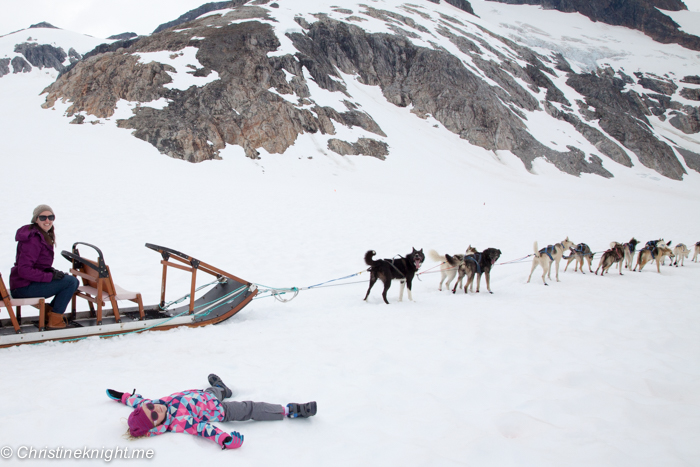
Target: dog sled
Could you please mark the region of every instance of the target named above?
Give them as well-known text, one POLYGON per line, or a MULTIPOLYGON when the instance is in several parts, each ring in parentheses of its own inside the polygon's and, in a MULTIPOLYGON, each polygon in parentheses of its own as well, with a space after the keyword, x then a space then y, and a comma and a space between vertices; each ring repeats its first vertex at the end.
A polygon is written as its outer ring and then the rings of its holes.
POLYGON ((25 344, 33 344, 50 341, 71 341, 93 336, 107 337, 154 330, 165 330, 182 326, 197 327, 220 323, 233 316, 249 303, 258 292, 257 287, 253 284, 183 253, 169 248, 151 244, 144 245, 161 254, 162 276, 160 303, 144 307, 140 293, 127 291, 115 284, 101 250, 93 245, 80 242, 74 244, 71 251, 62 251, 61 255, 71 263, 70 273, 82 282, 72 299, 71 309, 64 313, 68 323, 65 328, 47 329, 45 298, 12 299, 0 274, 0 310, 6 310, 10 317, 0 320, 0 348, 25 344), (191 284, 189 292, 179 300, 165 304, 167 273, 170 268, 186 271, 191 273, 191 284), (213 287, 196 299, 195 293, 206 286, 196 288, 197 273, 205 273, 216 278, 208 285, 213 287), (80 255, 78 245, 88 246, 97 252, 97 260, 92 260, 80 255), (32 306, 40 311, 38 316, 22 317, 22 306, 32 306), (77 312, 77 300, 86 300, 90 310, 77 312), (130 301, 136 305, 125 308, 119 306, 119 301, 130 301), (177 307, 170 306, 185 303, 177 307))

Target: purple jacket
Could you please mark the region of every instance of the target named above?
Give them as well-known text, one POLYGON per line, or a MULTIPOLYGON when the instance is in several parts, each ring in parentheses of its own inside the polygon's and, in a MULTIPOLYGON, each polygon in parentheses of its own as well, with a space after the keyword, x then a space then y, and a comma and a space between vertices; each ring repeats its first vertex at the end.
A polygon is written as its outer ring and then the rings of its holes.
POLYGON ((16 233, 15 240, 18 242, 15 266, 11 269, 10 280, 10 290, 25 287, 29 285, 33 282, 51 282, 53 277, 53 272, 46 272, 52 267, 54 256, 54 250, 53 246, 48 244, 41 233, 30 224, 22 227, 16 233))

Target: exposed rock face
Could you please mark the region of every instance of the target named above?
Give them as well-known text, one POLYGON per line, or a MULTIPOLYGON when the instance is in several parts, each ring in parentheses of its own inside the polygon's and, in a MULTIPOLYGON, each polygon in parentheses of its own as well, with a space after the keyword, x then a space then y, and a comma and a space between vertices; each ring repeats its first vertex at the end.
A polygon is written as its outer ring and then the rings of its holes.
MULTIPOLYGON (((386 99, 397 106, 413 105, 413 112, 419 115, 430 114, 446 127, 471 143, 490 150, 509 150, 521 158, 529 169, 535 157, 546 157, 561 170, 571 174, 589 173, 610 176, 597 160, 588 161, 580 150, 571 148, 564 154, 543 146, 531 136, 520 118, 508 107, 504 105, 494 89, 462 65, 458 58, 444 51, 417 47, 402 37, 383 34, 369 34, 355 26, 327 19, 323 19, 311 25, 306 34, 288 34, 299 52, 299 58, 317 83, 333 91, 339 83, 330 77, 338 77, 336 69, 347 74, 357 74, 364 84, 380 86, 386 99)), ((532 97, 510 95, 509 99, 525 108, 533 109, 539 106, 532 97)), ((481 66, 492 71, 494 77, 500 76, 493 66, 482 60, 481 66)))
POLYGON ((68 110, 69 115, 83 111, 101 118, 112 117, 117 102, 121 99, 140 102, 148 102, 165 96, 168 90, 161 86, 173 80, 165 71, 173 71, 172 67, 155 62, 141 64, 136 56, 111 52, 91 57, 84 61, 63 76, 71 76, 67 79, 60 78, 49 87, 50 92, 43 107, 51 108, 59 97, 69 100, 73 103, 68 110), (91 88, 86 90, 87 82, 91 88))
MULTIPOLYGON (((445 0, 445 2, 475 16, 471 4, 466 0, 445 0)), ((440 4, 440 0, 426 0, 432 3, 440 4)))
POLYGON ((698 154, 680 147, 674 147, 683 157, 688 167, 696 171, 700 172, 700 154, 698 154))
POLYGON ((357 142, 352 144, 338 139, 333 138, 328 140, 328 148, 333 151, 341 155, 365 155, 375 157, 384 161, 389 153, 387 144, 383 142, 378 141, 368 138, 359 138, 357 142))
POLYGON ((2 58, 4 59, 0 59, 0 77, 10 73, 9 65, 10 63, 10 59, 8 58, 2 58))
POLYGON ((647 116, 647 110, 638 94, 633 91, 623 92, 624 86, 623 80, 614 76, 612 71, 602 71, 597 74, 570 74, 567 84, 586 97, 585 105, 594 109, 591 117, 598 120, 600 127, 624 146, 636 154, 642 164, 657 171, 667 177, 678 180, 682 179, 682 175, 686 173, 670 146, 656 138, 651 130, 647 116))
POLYGON ((45 28, 60 29, 56 27, 47 22, 41 22, 30 26, 29 29, 36 28, 45 28))
POLYGON ((670 96, 674 94, 678 87, 676 84, 671 81, 656 79, 651 78, 642 76, 641 73, 636 73, 639 77, 638 83, 645 88, 653 91, 658 93, 670 96))
POLYGON ((166 29, 180 25, 193 20, 204 14, 221 9, 242 5, 248 2, 250 0, 234 0, 232 1, 211 2, 205 4, 182 15, 177 19, 160 25, 155 29, 153 33, 157 33, 166 29))
POLYGON ((541 5, 545 8, 554 9, 564 12, 579 12, 594 21, 599 21, 607 24, 627 27, 641 31, 655 40, 662 43, 675 43, 692 50, 700 50, 700 38, 681 31, 676 23, 656 8, 660 8, 673 11, 688 9, 681 0, 519 0, 488 0, 502 3, 517 4, 541 5))
POLYGON ((675 114, 669 121, 673 126, 687 134, 692 134, 700 132, 700 108, 687 106, 686 109, 687 110, 686 114, 675 112, 675 114))
MULTIPOLYGON (((88 113, 100 118, 111 117, 120 98, 137 104, 132 117, 116 123, 170 156, 193 162, 217 158, 225 145, 240 145, 248 157, 258 158, 260 147, 271 153, 284 153, 302 133, 336 134, 337 125, 357 127, 381 137, 387 136, 375 121, 349 93, 344 75, 354 76, 365 85, 378 86, 389 104, 410 108, 419 117, 431 116, 469 143, 492 151, 507 150, 518 156, 529 170, 535 158, 542 157, 572 176, 588 173, 611 177, 600 156, 604 156, 624 166, 632 167, 631 150, 644 165, 672 179, 681 179, 685 172, 672 148, 654 135, 649 118, 665 119, 686 133, 700 132, 698 109, 672 100, 679 88, 670 78, 638 73, 633 76, 609 69, 577 75, 561 55, 544 56, 484 28, 441 13, 432 17, 412 3, 401 6, 400 13, 361 5, 360 12, 334 7, 335 14, 352 15, 339 22, 320 12, 313 23, 300 16, 294 19, 306 31, 286 33, 298 53, 285 55, 273 54, 281 45, 269 18, 272 10, 249 5, 232 8, 235 2, 223 2, 226 10, 154 34, 101 45, 64 71, 48 89, 45 107, 52 107, 58 99, 70 100, 69 115, 88 113), (184 90, 169 89, 175 69, 168 64, 140 61, 138 54, 160 51, 178 52, 187 47, 195 47, 198 64, 186 72, 198 77, 214 76, 219 79, 184 90), (543 111, 573 128, 598 150, 589 155, 572 146, 536 140, 530 132, 528 118, 543 111), (339 108, 316 104, 307 82, 309 74, 317 86, 343 97, 339 108), (368 33, 354 24, 367 17, 384 22, 395 34, 368 33), (585 100, 568 101, 574 94, 564 86, 563 80, 585 100), (145 103, 160 99, 168 101, 160 110, 145 103), (413 38, 419 38, 432 47, 414 45, 413 38)), ((341 155, 366 155, 385 160, 390 148, 385 142, 360 135, 354 143, 331 137, 327 148, 341 155)), ((202 6, 219 10, 221 2, 202 6)), ((691 84, 696 76, 683 78, 691 84)))
POLYGON ((681 78, 681 82, 685 83, 694 84, 700 84, 700 76, 694 75, 696 76, 685 76, 682 80, 681 78))
POLYGON ((680 91, 680 95, 690 100, 700 101, 700 89, 684 88, 680 91))
MULTIPOLYGON (((370 116, 357 110, 339 112, 329 107, 314 106, 310 110, 298 108, 268 89, 274 88, 281 94, 295 94, 300 98, 309 97, 300 63, 290 56, 268 58, 266 54, 277 49, 280 43, 269 25, 254 21, 229 25, 230 16, 220 28, 196 28, 185 33, 166 32, 134 42, 129 48, 95 55, 81 62, 49 87, 46 107, 51 107, 58 98, 69 99, 73 104, 68 110, 69 114, 84 111, 99 117, 111 116, 119 98, 145 103, 165 96, 170 102, 162 111, 144 106, 136 110, 133 118, 117 122, 120 127, 134 129, 134 135, 151 143, 170 156, 195 162, 218 157, 218 151, 228 144, 241 145, 249 157, 257 158, 259 146, 272 153, 282 153, 304 132, 336 133, 332 121, 349 126, 358 126, 377 134, 386 136, 370 116), (171 90, 163 86, 171 81, 168 66, 153 62, 145 64, 129 53, 164 49, 178 50, 187 45, 199 46, 197 58, 204 68, 198 71, 205 75, 214 70, 221 78, 201 88, 193 87, 185 91, 171 90), (283 69, 295 76, 289 82, 285 76, 283 69), (193 41, 194 36, 205 38, 193 41)), ((265 12, 251 9, 239 13, 248 16, 265 12)))
POLYGON ((40 45, 32 43, 16 44, 14 51, 23 55, 31 65, 40 68, 53 68, 60 72, 64 70, 63 63, 68 56, 63 49, 54 47, 48 44, 44 44, 40 45))
POLYGON ((445 2, 454 6, 464 11, 473 15, 474 15, 474 12, 470 3, 466 0, 445 0, 445 2))
POLYGON ((26 73, 30 72, 32 68, 30 64, 23 58, 19 56, 15 56, 11 61, 13 69, 13 73, 26 73))
POLYGON ((126 40, 134 38, 139 36, 135 33, 131 32, 126 32, 121 34, 113 35, 106 38, 109 40, 126 40))

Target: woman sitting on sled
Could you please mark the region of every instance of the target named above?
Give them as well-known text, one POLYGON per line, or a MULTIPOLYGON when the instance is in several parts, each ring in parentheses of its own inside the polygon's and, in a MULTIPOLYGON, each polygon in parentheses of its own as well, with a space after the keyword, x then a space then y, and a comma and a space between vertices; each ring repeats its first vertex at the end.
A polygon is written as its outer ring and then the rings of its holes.
POLYGON ((227 433, 207 422, 211 421, 220 422, 254 420, 262 421, 273 420, 281 420, 285 417, 294 418, 305 418, 315 415, 317 410, 316 401, 303 404, 291 403, 286 406, 259 402, 243 401, 223 401, 233 393, 216 374, 209 374, 208 381, 211 386, 205 390, 185 390, 157 400, 144 399, 140 395, 124 393, 109 389, 106 394, 114 400, 135 408, 128 418, 128 434, 134 438, 158 435, 167 432, 183 432, 199 436, 214 441, 224 449, 235 449, 242 445, 244 437, 237 432, 227 433))
POLYGON ((52 267, 56 240, 54 223, 55 215, 51 207, 47 205, 39 205, 33 211, 31 223, 20 228, 17 232, 15 238, 18 243, 15 264, 11 270, 10 281, 11 294, 13 298, 48 297, 55 296, 52 302, 46 307, 48 320, 47 329, 58 329, 65 328, 64 313, 80 283, 76 278, 52 267))

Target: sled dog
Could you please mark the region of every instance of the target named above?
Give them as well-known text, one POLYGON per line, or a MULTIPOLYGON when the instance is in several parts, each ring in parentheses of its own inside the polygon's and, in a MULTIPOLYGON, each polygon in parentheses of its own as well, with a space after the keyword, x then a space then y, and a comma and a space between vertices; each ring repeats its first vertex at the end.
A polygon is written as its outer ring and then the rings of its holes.
POLYGON ((679 243, 674 247, 673 252, 676 258, 675 262, 671 264, 678 267, 679 260, 682 267, 684 264, 684 258, 688 258, 690 251, 685 244, 679 243))
MULTIPOLYGON (((447 289, 450 290, 450 284, 457 274, 459 266, 463 260, 465 254, 445 255, 441 255, 434 250, 429 250, 428 254, 431 260, 442 263, 440 268, 441 278, 439 285, 439 290, 442 291, 442 286, 444 282, 447 289)), ((476 253, 476 249, 474 249, 470 246, 467 250, 467 254, 470 254, 470 248, 472 253, 476 253)), ((461 289, 461 280, 459 283, 461 289)))
POLYGON ((624 245, 617 242, 611 242, 610 249, 604 252, 600 260, 599 265, 595 272, 596 276, 601 268, 602 266, 601 278, 614 264, 618 264, 619 275, 623 275, 621 271, 623 265, 623 261, 625 257, 625 251, 626 247, 624 245))
POLYGON ((623 244, 624 250, 625 262, 625 266, 627 269, 631 269, 633 265, 634 261, 634 256, 637 244, 640 242, 633 238, 628 242, 623 244))
POLYGON ((583 271, 584 260, 587 260, 589 268, 589 272, 593 272, 592 269, 592 261, 594 255, 588 245, 584 243, 580 243, 574 248, 569 248, 571 254, 567 257, 562 258, 567 259, 567 263, 565 268, 565 272, 572 261, 576 261, 575 266, 575 273, 580 266, 581 272, 585 274, 583 271))
POLYGON ((657 270, 660 274, 660 269, 661 261, 667 256, 673 259, 674 255, 669 246, 671 242, 665 243, 661 240, 656 242, 655 246, 652 247, 653 242, 647 242, 647 245, 639 251, 636 264, 633 270, 635 272, 638 266, 640 273, 644 266, 649 262, 653 260, 657 263, 657 270))
POLYGON ((556 263, 556 280, 559 281, 558 274, 559 264, 565 251, 574 245, 567 237, 565 240, 554 245, 550 245, 544 249, 538 250, 538 244, 535 240, 533 247, 534 247, 534 255, 531 272, 527 282, 529 283, 532 275, 538 265, 542 267, 543 271, 542 277, 544 285, 548 285, 545 280, 546 275, 551 281, 551 271, 552 263, 556 263))
POLYGON ((401 302, 403 297, 404 287, 406 284, 408 288, 408 299, 412 301, 412 281, 417 271, 421 266, 425 259, 422 249, 420 251, 413 248, 411 253, 403 257, 391 259, 384 259, 374 260, 373 256, 377 253, 372 250, 367 251, 365 255, 365 262, 369 267, 370 274, 369 287, 364 299, 366 301, 373 286, 378 279, 382 281, 384 285, 382 296, 386 304, 389 304, 386 296, 391 284, 392 279, 396 279, 400 281, 400 287, 399 302, 401 302))
POLYGON ((700 240, 698 243, 697 241, 694 247, 694 255, 692 260, 693 262, 697 262, 698 258, 699 255, 700 257, 700 240))
POLYGON ((476 292, 480 293, 480 282, 482 274, 485 275, 486 284, 488 292, 492 294, 490 287, 490 273, 493 266, 500 256, 502 252, 495 248, 488 248, 482 252, 479 252, 470 245, 463 258, 462 262, 458 266, 458 271, 459 275, 452 292, 455 293, 458 285, 461 286, 464 277, 467 276, 467 282, 464 288, 466 294, 470 288, 473 294, 474 275, 476 275, 476 292))

